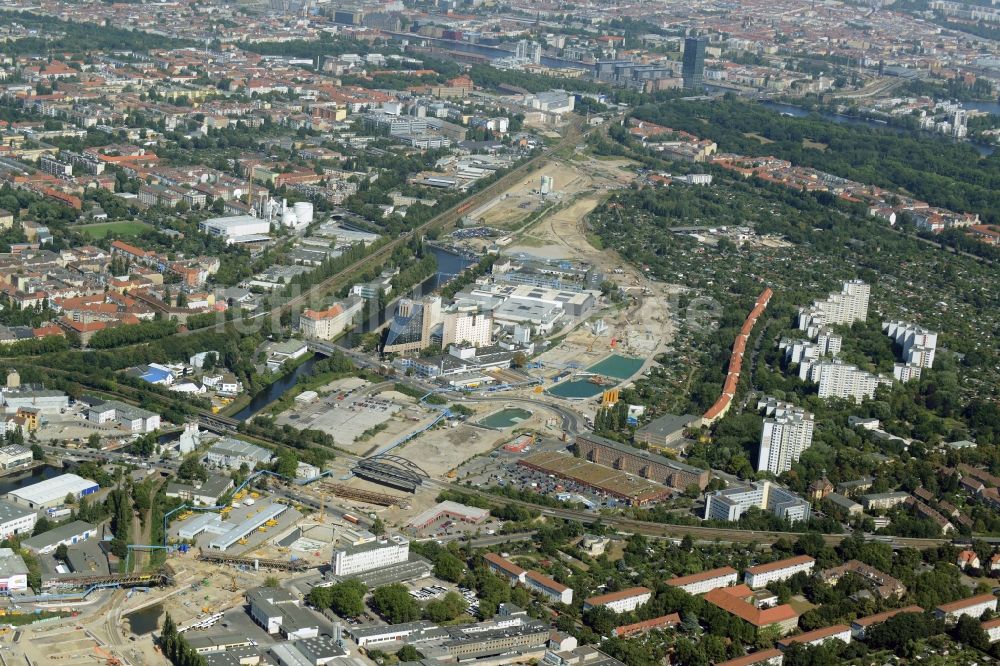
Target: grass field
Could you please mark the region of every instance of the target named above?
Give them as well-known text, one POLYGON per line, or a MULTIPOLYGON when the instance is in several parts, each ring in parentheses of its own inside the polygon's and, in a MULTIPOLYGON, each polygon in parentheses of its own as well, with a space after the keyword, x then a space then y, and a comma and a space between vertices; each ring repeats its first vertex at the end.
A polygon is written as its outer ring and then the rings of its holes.
POLYGON ((114 236, 125 237, 138 235, 154 227, 143 222, 135 221, 120 221, 118 222, 110 222, 81 225, 75 228, 90 238, 95 239, 104 238, 110 231, 114 236))

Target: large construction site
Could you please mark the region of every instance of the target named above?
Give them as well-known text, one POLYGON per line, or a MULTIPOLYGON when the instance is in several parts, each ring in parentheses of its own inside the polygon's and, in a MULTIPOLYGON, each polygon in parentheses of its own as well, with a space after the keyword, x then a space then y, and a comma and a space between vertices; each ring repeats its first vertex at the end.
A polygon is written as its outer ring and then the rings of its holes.
POLYGON ((656 355, 664 351, 674 337, 676 326, 668 305, 681 288, 649 280, 642 271, 621 261, 613 250, 594 246, 600 244, 588 231, 586 218, 612 190, 627 186, 635 177, 635 164, 619 159, 599 159, 579 151, 570 158, 551 161, 540 173, 551 180, 549 193, 541 194, 540 175, 525 179, 493 204, 471 215, 477 222, 489 226, 504 226, 517 230, 502 251, 505 255, 534 258, 545 261, 566 261, 593 266, 625 294, 623 300, 555 334, 559 342, 534 358, 535 366, 527 370, 529 375, 541 380, 545 394, 554 398, 589 403, 582 407, 585 414, 593 411, 592 402, 608 388, 628 382, 645 370, 656 355), (546 212, 536 215, 524 211, 524 201, 535 201, 547 205, 546 212))
MULTIPOLYGON (((496 450, 523 431, 561 438, 567 409, 592 418, 605 391, 633 382, 671 342, 675 328, 668 305, 674 288, 647 280, 642 272, 619 261, 615 252, 593 246, 585 220, 611 190, 627 186, 635 176, 634 166, 624 161, 596 159, 579 151, 568 158, 556 158, 487 205, 469 213, 474 222, 508 232, 503 253, 593 265, 625 295, 591 316, 573 321, 555 333, 529 366, 516 371, 539 381, 498 394, 484 392, 463 398, 463 418, 444 418, 442 411, 395 390, 392 382, 375 383, 355 378, 341 379, 303 396, 277 417, 277 423, 333 433, 342 452, 326 466, 324 478, 306 483, 280 484, 261 478, 221 510, 186 510, 174 517, 166 534, 171 545, 165 564, 168 586, 137 585, 132 589, 99 589, 69 605, 55 603, 69 615, 0 636, 18 654, 34 663, 163 664, 148 636, 168 612, 178 625, 196 632, 214 625, 243 605, 245 590, 264 584, 271 575, 288 582, 313 577, 330 562, 335 550, 373 538, 369 529, 377 518, 391 530, 401 529, 436 504, 439 491, 453 481, 460 464, 496 450)), ((630 503, 654 502, 668 492, 663 486, 560 454, 539 453, 521 461, 525 469, 579 483, 630 503)), ((462 241, 470 251, 481 252, 486 241, 472 236, 462 241)))

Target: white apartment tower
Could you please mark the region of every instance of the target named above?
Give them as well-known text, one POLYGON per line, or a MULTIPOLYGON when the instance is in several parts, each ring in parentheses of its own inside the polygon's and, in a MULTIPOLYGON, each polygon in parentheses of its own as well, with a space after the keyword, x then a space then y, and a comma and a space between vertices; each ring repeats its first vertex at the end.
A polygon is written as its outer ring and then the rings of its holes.
POLYGON ((442 348, 446 349, 453 344, 468 344, 478 348, 490 345, 492 341, 493 320, 491 315, 478 312, 478 308, 472 309, 460 309, 446 312, 443 318, 442 341, 442 348))
POLYGON ((808 379, 819 384, 818 395, 822 398, 836 397, 845 399, 849 398, 859 402, 865 398, 872 398, 877 387, 881 385, 891 385, 892 381, 890 378, 872 374, 853 365, 834 360, 814 363, 808 368, 808 379))
POLYGON ((936 351, 937 333, 924 328, 912 323, 900 321, 882 322, 882 330, 902 348, 902 359, 905 364, 918 366, 924 368, 932 368, 936 351))
POLYGON ((771 398, 759 403, 758 408, 764 408, 767 415, 763 423, 757 468, 758 471, 768 471, 776 475, 790 470, 792 464, 798 460, 802 452, 811 445, 814 426, 814 415, 789 403, 779 401, 771 398))
POLYGON ((843 337, 828 328, 824 328, 818 332, 817 343, 820 351, 820 355, 825 356, 825 355, 836 356, 840 353, 842 347, 843 337))
POLYGON ((843 324, 849 325, 857 321, 864 321, 867 316, 870 294, 870 286, 862 281, 858 280, 852 280, 844 283, 841 292, 830 294, 825 301, 816 301, 808 308, 802 308, 799 313, 799 329, 807 331, 809 337, 816 337, 824 327, 843 324))

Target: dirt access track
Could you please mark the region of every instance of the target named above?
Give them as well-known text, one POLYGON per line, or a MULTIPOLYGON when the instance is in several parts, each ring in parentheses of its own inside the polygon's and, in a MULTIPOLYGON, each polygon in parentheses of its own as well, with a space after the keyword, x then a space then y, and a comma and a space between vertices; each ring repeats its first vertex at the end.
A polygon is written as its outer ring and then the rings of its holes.
POLYGON ((570 159, 554 158, 539 169, 531 173, 501 195, 471 212, 469 216, 479 224, 521 232, 529 218, 545 211, 553 211, 574 205, 580 196, 587 195, 588 200, 593 199, 588 209, 584 209, 582 215, 589 213, 609 191, 627 186, 636 175, 629 167, 632 163, 625 160, 599 160, 576 152, 570 159), (552 192, 543 196, 540 192, 541 179, 544 175, 553 179, 552 192))

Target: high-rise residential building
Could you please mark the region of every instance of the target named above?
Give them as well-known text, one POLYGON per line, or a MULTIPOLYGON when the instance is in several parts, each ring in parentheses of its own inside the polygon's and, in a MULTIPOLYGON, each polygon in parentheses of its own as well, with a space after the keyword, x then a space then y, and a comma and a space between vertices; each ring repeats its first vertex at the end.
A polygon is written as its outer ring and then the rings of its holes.
POLYGON ((704 77, 705 53, 708 41, 706 37, 686 37, 684 44, 682 71, 683 85, 685 89, 694 90, 702 90, 704 77))
POLYGON ((845 399, 850 398, 858 402, 865 398, 872 398, 878 386, 883 385, 891 385, 892 379, 879 375, 872 374, 853 365, 844 363, 838 360, 814 362, 808 366, 802 366, 806 376, 799 376, 819 384, 818 393, 819 397, 824 398, 833 397, 845 399))
POLYGON ((778 401, 772 397, 758 402, 758 409, 764 409, 767 416, 763 423, 757 467, 758 471, 768 471, 776 475, 790 470, 792 464, 798 460, 802 452, 811 445, 814 425, 814 415, 789 403, 778 401))
POLYGON ((837 356, 841 351, 843 339, 842 336, 834 332, 830 328, 825 328, 818 331, 817 344, 819 348, 819 352, 821 356, 837 356))
POLYGON ((808 502, 791 492, 767 480, 717 491, 707 496, 704 516, 705 520, 712 519, 734 522, 738 520, 746 511, 753 507, 769 511, 780 518, 795 522, 809 519, 812 510, 808 502))
POLYGON ((919 365, 907 363, 894 363, 893 376, 897 381, 906 382, 919 379, 923 368, 919 365))
POLYGON ((870 294, 870 286, 862 281, 858 280, 844 282, 841 293, 833 293, 824 301, 816 301, 809 307, 800 309, 798 326, 800 330, 805 330, 810 337, 817 337, 822 329, 829 326, 843 324, 850 325, 857 321, 864 321, 867 316, 870 294))
POLYGON ((443 316, 442 341, 442 348, 446 348, 452 344, 468 344, 475 347, 489 346, 492 341, 492 334, 493 322, 491 314, 479 312, 478 306, 473 308, 455 308, 445 312, 443 316))
POLYGON ((784 350, 787 363, 800 365, 804 362, 813 362, 818 360, 821 355, 819 344, 808 340, 800 339, 783 338, 779 343, 779 349, 784 350))
POLYGON ((540 43, 528 40, 520 40, 516 45, 515 56, 516 58, 529 61, 534 64, 540 64, 542 55, 542 46, 540 43))
POLYGON ((936 351, 937 333, 924 328, 912 323, 900 321, 888 321, 882 323, 882 330, 902 348, 902 359, 904 364, 918 366, 924 368, 932 368, 936 351))

